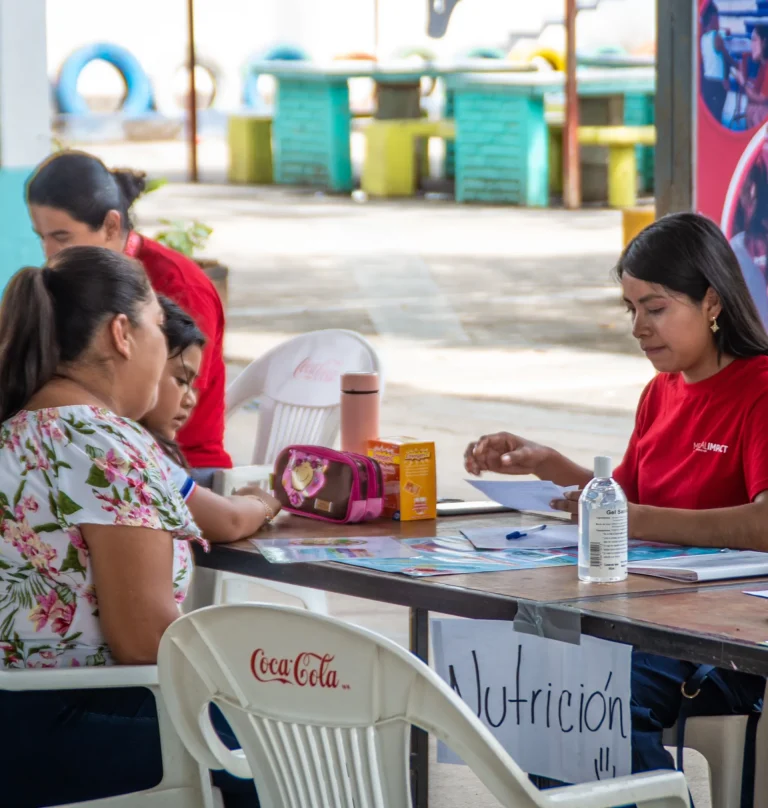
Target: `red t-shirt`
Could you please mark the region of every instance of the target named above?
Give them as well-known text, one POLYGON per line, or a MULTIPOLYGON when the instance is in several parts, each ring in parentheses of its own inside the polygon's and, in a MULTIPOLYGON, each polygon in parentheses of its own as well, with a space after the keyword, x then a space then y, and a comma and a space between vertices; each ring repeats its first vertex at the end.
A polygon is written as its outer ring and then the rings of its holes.
POLYGON ((768 356, 738 359, 713 376, 701 382, 687 384, 679 373, 659 373, 645 389, 638 408, 635 428, 622 464, 616 470, 615 477, 633 503, 661 507, 702 510, 745 505, 768 488, 768 356))
POLYGON ((147 238, 131 232, 126 245, 126 254, 139 260, 143 264, 154 290, 172 300, 193 318, 207 338, 199 377, 197 381, 198 401, 189 421, 178 434, 178 441, 185 457, 192 468, 232 468, 232 462, 224 447, 226 373, 223 355, 225 320, 222 304, 214 285, 197 263, 181 254, 147 238))

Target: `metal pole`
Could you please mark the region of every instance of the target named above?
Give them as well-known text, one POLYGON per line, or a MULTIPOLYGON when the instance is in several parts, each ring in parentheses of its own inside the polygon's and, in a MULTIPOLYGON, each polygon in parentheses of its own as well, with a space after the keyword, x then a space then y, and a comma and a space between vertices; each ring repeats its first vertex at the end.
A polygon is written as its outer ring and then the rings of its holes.
POLYGON ((373 30, 374 36, 374 52, 375 59, 378 63, 379 55, 379 40, 380 36, 379 25, 379 0, 374 0, 373 6, 374 14, 374 26, 373 30))
POLYGON ((188 45, 189 79, 188 115, 189 159, 189 180, 194 183, 199 182, 197 144, 197 126, 196 81, 195 73, 196 57, 194 25, 194 0, 187 0, 188 45))
POLYGON ((566 42, 566 93, 565 124, 563 134, 563 187, 565 208, 578 209, 581 205, 580 152, 578 138, 579 116, 577 84, 576 30, 577 0, 565 0, 566 42))

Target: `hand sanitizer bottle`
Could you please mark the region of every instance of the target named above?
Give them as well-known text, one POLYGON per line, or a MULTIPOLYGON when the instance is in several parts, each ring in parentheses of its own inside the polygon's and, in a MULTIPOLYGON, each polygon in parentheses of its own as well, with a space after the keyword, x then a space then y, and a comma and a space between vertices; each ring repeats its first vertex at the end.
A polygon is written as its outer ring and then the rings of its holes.
POLYGON ((620 582, 627 578, 628 537, 628 501, 622 489, 612 477, 612 462, 610 457, 598 456, 594 462, 594 479, 586 486, 579 500, 579 526, 578 573, 580 581, 596 583, 620 582))

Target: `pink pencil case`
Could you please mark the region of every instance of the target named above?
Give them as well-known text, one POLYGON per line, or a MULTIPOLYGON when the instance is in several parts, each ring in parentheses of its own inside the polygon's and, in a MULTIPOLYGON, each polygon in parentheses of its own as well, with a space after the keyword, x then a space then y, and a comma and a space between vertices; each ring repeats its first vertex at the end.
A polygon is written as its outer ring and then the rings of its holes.
POLYGON ((381 516, 383 507, 383 483, 381 469, 375 460, 355 453, 338 451, 324 447, 294 445, 284 449, 276 460, 274 474, 274 494, 287 512, 334 523, 354 523, 372 520, 381 516))

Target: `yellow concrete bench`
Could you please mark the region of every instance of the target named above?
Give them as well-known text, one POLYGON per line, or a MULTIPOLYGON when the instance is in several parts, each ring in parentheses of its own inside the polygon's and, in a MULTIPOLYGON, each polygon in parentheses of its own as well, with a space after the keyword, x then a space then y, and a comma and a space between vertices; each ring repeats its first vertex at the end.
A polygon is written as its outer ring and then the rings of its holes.
POLYGON ((655 220, 655 206, 648 206, 646 207, 640 207, 626 208, 622 210, 623 247, 626 247, 632 240, 637 235, 655 220))
POLYGON ((229 183, 240 184, 269 184, 273 183, 272 139, 272 119, 266 116, 234 115, 229 118, 228 127, 229 160, 228 171, 229 183))
POLYGON ((362 190, 372 197, 386 197, 413 196, 416 190, 418 177, 418 164, 416 156, 416 141, 436 136, 447 140, 455 138, 455 126, 453 120, 430 121, 422 119, 394 119, 390 120, 374 120, 365 128, 366 154, 361 183, 362 190))
MULTIPOLYGON (((634 206, 637 200, 637 178, 638 172, 636 146, 653 146, 656 141, 656 131, 654 126, 583 126, 579 127, 579 145, 605 147, 609 150, 608 161, 608 202, 611 207, 626 208, 634 206)), ((550 172, 562 171, 562 126, 555 123, 550 125, 550 172)), ((561 183, 554 181, 552 187, 562 189, 561 183)))

